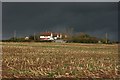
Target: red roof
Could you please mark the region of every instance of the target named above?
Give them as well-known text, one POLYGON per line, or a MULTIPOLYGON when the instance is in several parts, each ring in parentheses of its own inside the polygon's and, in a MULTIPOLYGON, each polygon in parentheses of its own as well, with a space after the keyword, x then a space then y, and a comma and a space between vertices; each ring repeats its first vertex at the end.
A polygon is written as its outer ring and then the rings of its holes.
POLYGON ((39 34, 42 36, 50 36, 51 34, 51 32, 43 32, 39 34))
POLYGON ((55 38, 58 34, 60 37, 60 34, 58 33, 47 32, 43 32, 39 34, 42 36, 50 36, 51 34, 52 33, 55 38))

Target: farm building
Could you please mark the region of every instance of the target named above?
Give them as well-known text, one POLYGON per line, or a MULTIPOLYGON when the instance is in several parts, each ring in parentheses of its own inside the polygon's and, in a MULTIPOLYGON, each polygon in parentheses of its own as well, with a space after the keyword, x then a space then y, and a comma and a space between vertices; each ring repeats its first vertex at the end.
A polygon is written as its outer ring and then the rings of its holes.
POLYGON ((29 37, 25 37, 25 40, 29 40, 29 37))
POLYGON ((62 39, 62 34, 58 33, 48 32, 44 32, 40 33, 40 40, 51 40, 52 41, 53 40, 62 39))

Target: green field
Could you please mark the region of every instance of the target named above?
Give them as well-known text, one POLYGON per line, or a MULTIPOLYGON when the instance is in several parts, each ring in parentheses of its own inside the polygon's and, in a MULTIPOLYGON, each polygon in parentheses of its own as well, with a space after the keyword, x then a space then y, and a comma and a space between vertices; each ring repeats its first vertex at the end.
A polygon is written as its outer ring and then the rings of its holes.
POLYGON ((44 78, 50 77, 55 78, 67 77, 72 78, 114 78, 120 77, 118 73, 118 64, 117 66, 118 58, 118 45, 116 44, 90 44, 70 43, 36 43, 32 42, 28 43, 20 43, 4 42, 0 45, 2 45, 2 50, 3 54, 2 56, 3 60, 2 67, 3 71, 2 72, 2 77, 5 78, 14 78, 12 77, 21 78, 35 78, 39 77, 44 78))

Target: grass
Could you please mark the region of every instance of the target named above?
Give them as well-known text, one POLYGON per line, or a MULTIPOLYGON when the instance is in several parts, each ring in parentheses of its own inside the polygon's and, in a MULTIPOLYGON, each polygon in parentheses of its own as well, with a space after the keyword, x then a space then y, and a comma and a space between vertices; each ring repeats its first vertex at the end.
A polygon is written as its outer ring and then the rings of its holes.
POLYGON ((120 76, 118 73, 118 69, 119 65, 117 65, 118 59, 118 45, 116 44, 106 44, 89 44, 69 43, 26 43, 7 43, 3 42, 2 44, 3 56, 3 62, 2 66, 3 72, 2 73, 3 78, 10 78, 14 77, 21 78, 34 78, 39 77, 44 78, 59 78, 63 77, 78 78, 89 78, 87 77, 96 78, 115 78, 120 77, 120 76))

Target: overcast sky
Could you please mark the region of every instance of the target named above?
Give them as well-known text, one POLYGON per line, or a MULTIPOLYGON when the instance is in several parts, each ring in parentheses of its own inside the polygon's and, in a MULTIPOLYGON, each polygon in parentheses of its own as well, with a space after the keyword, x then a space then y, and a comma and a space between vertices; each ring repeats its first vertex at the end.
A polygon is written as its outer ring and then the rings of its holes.
POLYGON ((104 37, 106 32, 108 33, 110 39, 113 40, 117 40, 118 34, 118 11, 117 2, 101 2, 103 3, 97 2, 84 2, 86 3, 80 2, 70 2, 72 3, 64 2, 59 3, 47 2, 43 3, 43 2, 20 2, 16 3, 18 2, 11 3, 13 2, 6 3, 8 2, 3 2, 2 5, 2 21, 3 35, 3 39, 9 38, 13 36, 14 31, 16 30, 16 34, 18 37, 27 36, 28 36, 35 33, 34 32, 38 33, 40 32, 47 31, 60 32, 64 32, 66 28, 72 27, 74 29, 74 33, 83 32, 99 37, 104 37))
POLYGON ((0 0, 3 2, 116 2, 120 1, 120 0, 0 0))

